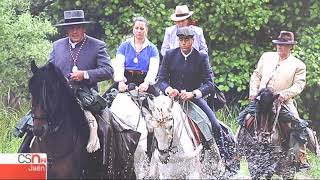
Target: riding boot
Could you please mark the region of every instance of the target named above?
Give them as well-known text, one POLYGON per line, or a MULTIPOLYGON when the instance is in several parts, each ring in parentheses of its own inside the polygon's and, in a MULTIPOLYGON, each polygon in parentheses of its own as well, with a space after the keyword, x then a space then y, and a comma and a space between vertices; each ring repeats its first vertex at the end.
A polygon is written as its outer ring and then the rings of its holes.
POLYGON ((89 125, 90 133, 88 143, 86 148, 87 150, 87 152, 91 153, 97 151, 100 147, 100 143, 97 132, 98 128, 98 125, 96 119, 90 111, 84 110, 84 113, 89 125))

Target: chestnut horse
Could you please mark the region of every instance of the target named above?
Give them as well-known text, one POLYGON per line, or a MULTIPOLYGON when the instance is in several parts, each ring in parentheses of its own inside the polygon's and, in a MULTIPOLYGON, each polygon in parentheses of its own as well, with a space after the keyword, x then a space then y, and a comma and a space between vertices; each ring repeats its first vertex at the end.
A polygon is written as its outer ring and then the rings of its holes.
POLYGON ((245 121, 245 125, 240 127, 237 134, 237 139, 240 155, 244 155, 248 162, 249 171, 253 179, 259 179, 263 176, 270 180, 274 173, 286 179, 292 179, 296 171, 295 169, 294 152, 295 147, 292 147, 290 140, 291 139, 289 133, 288 128, 284 123, 279 123, 278 118, 281 105, 277 100, 278 96, 273 94, 271 90, 264 88, 259 92, 255 101, 256 105, 256 117, 253 119, 248 119, 245 121))

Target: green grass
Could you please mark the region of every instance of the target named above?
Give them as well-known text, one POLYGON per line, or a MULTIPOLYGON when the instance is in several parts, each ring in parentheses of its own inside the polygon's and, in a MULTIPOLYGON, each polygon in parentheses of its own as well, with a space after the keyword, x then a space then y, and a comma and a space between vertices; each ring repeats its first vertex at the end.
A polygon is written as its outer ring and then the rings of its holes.
POLYGON ((310 162, 311 166, 311 169, 310 170, 306 172, 300 173, 298 174, 302 174, 313 178, 320 179, 320 158, 315 156, 314 154, 309 152, 308 154, 308 158, 310 162))
POLYGON ((11 108, 5 107, 2 105, 0 105, 0 153, 12 153, 17 152, 19 146, 22 140, 22 138, 17 138, 13 135, 12 130, 21 117, 23 117, 25 113, 27 110, 26 108, 22 108, 22 110, 18 111, 11 108))
POLYGON ((219 120, 223 121, 226 124, 232 129, 233 133, 235 133, 238 127, 238 123, 237 123, 236 119, 240 111, 239 107, 235 106, 229 107, 225 106, 224 108, 216 112, 216 114, 219 120))

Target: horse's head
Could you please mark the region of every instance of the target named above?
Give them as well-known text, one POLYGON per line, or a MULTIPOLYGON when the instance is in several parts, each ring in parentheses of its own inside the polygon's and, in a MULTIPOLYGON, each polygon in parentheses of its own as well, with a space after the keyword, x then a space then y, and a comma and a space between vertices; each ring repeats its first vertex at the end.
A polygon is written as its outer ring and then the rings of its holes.
POLYGON ((275 133, 273 127, 275 117, 274 102, 278 99, 279 95, 280 94, 273 94, 273 93, 270 89, 266 88, 260 90, 256 99, 257 117, 257 130, 259 135, 258 137, 261 142, 275 142, 275 140, 279 137, 275 138, 275 133))
POLYGON ((57 131, 60 126, 61 126, 62 122, 57 114, 64 112, 58 112, 61 106, 66 106, 57 101, 63 97, 68 92, 62 92, 68 90, 67 80, 64 77, 61 71, 55 66, 51 62, 40 68, 39 69, 33 60, 31 63, 31 68, 33 75, 29 81, 29 91, 32 97, 32 102, 31 112, 33 119, 34 126, 33 128, 33 132, 35 136, 43 136, 48 133, 57 131))
POLYGON ((173 148, 172 145, 174 133, 174 124, 173 111, 173 107, 175 103, 173 99, 172 99, 167 96, 165 96, 161 95, 157 97, 152 101, 149 100, 149 107, 152 114, 152 119, 151 123, 154 131, 154 134, 157 140, 158 144, 158 149, 160 153, 160 160, 163 162, 167 162, 169 157, 169 152, 172 152, 173 148))
POLYGON ((264 88, 260 90, 256 98, 257 105, 257 109, 259 112, 266 113, 272 113, 272 111, 273 105, 275 100, 278 99, 279 95, 280 94, 273 94, 273 93, 270 89, 266 88, 264 88))

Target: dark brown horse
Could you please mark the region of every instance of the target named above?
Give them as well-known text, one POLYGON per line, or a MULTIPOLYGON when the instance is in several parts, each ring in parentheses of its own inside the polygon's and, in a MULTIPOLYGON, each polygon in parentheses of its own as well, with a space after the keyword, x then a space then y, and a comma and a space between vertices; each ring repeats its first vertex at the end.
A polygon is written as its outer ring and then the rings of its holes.
POLYGON ((111 115, 107 113, 109 117, 100 118, 102 116, 97 115, 99 129, 98 133, 100 140, 101 146, 100 150, 90 154, 86 152, 86 146, 89 136, 89 129, 82 110, 73 94, 72 90, 69 86, 67 80, 59 69, 51 63, 39 68, 32 61, 31 68, 33 75, 29 81, 29 88, 32 98, 32 102, 33 132, 35 136, 31 144, 30 152, 38 152, 47 153, 48 161, 48 179, 57 179, 66 178, 71 179, 88 178, 92 179, 121 178, 135 178, 133 163, 133 154, 136 148, 140 135, 136 132, 122 129, 113 119, 111 115))
POLYGON ((279 95, 274 95, 269 89, 265 88, 260 91, 255 101, 256 105, 256 114, 255 118, 246 119, 244 125, 238 130, 237 137, 238 145, 240 154, 246 157, 250 174, 253 179, 258 179, 263 176, 269 179, 275 174, 281 176, 285 179, 292 179, 295 173, 294 148, 291 148, 292 144, 287 125, 278 122, 278 115, 281 105, 277 100, 279 95))

